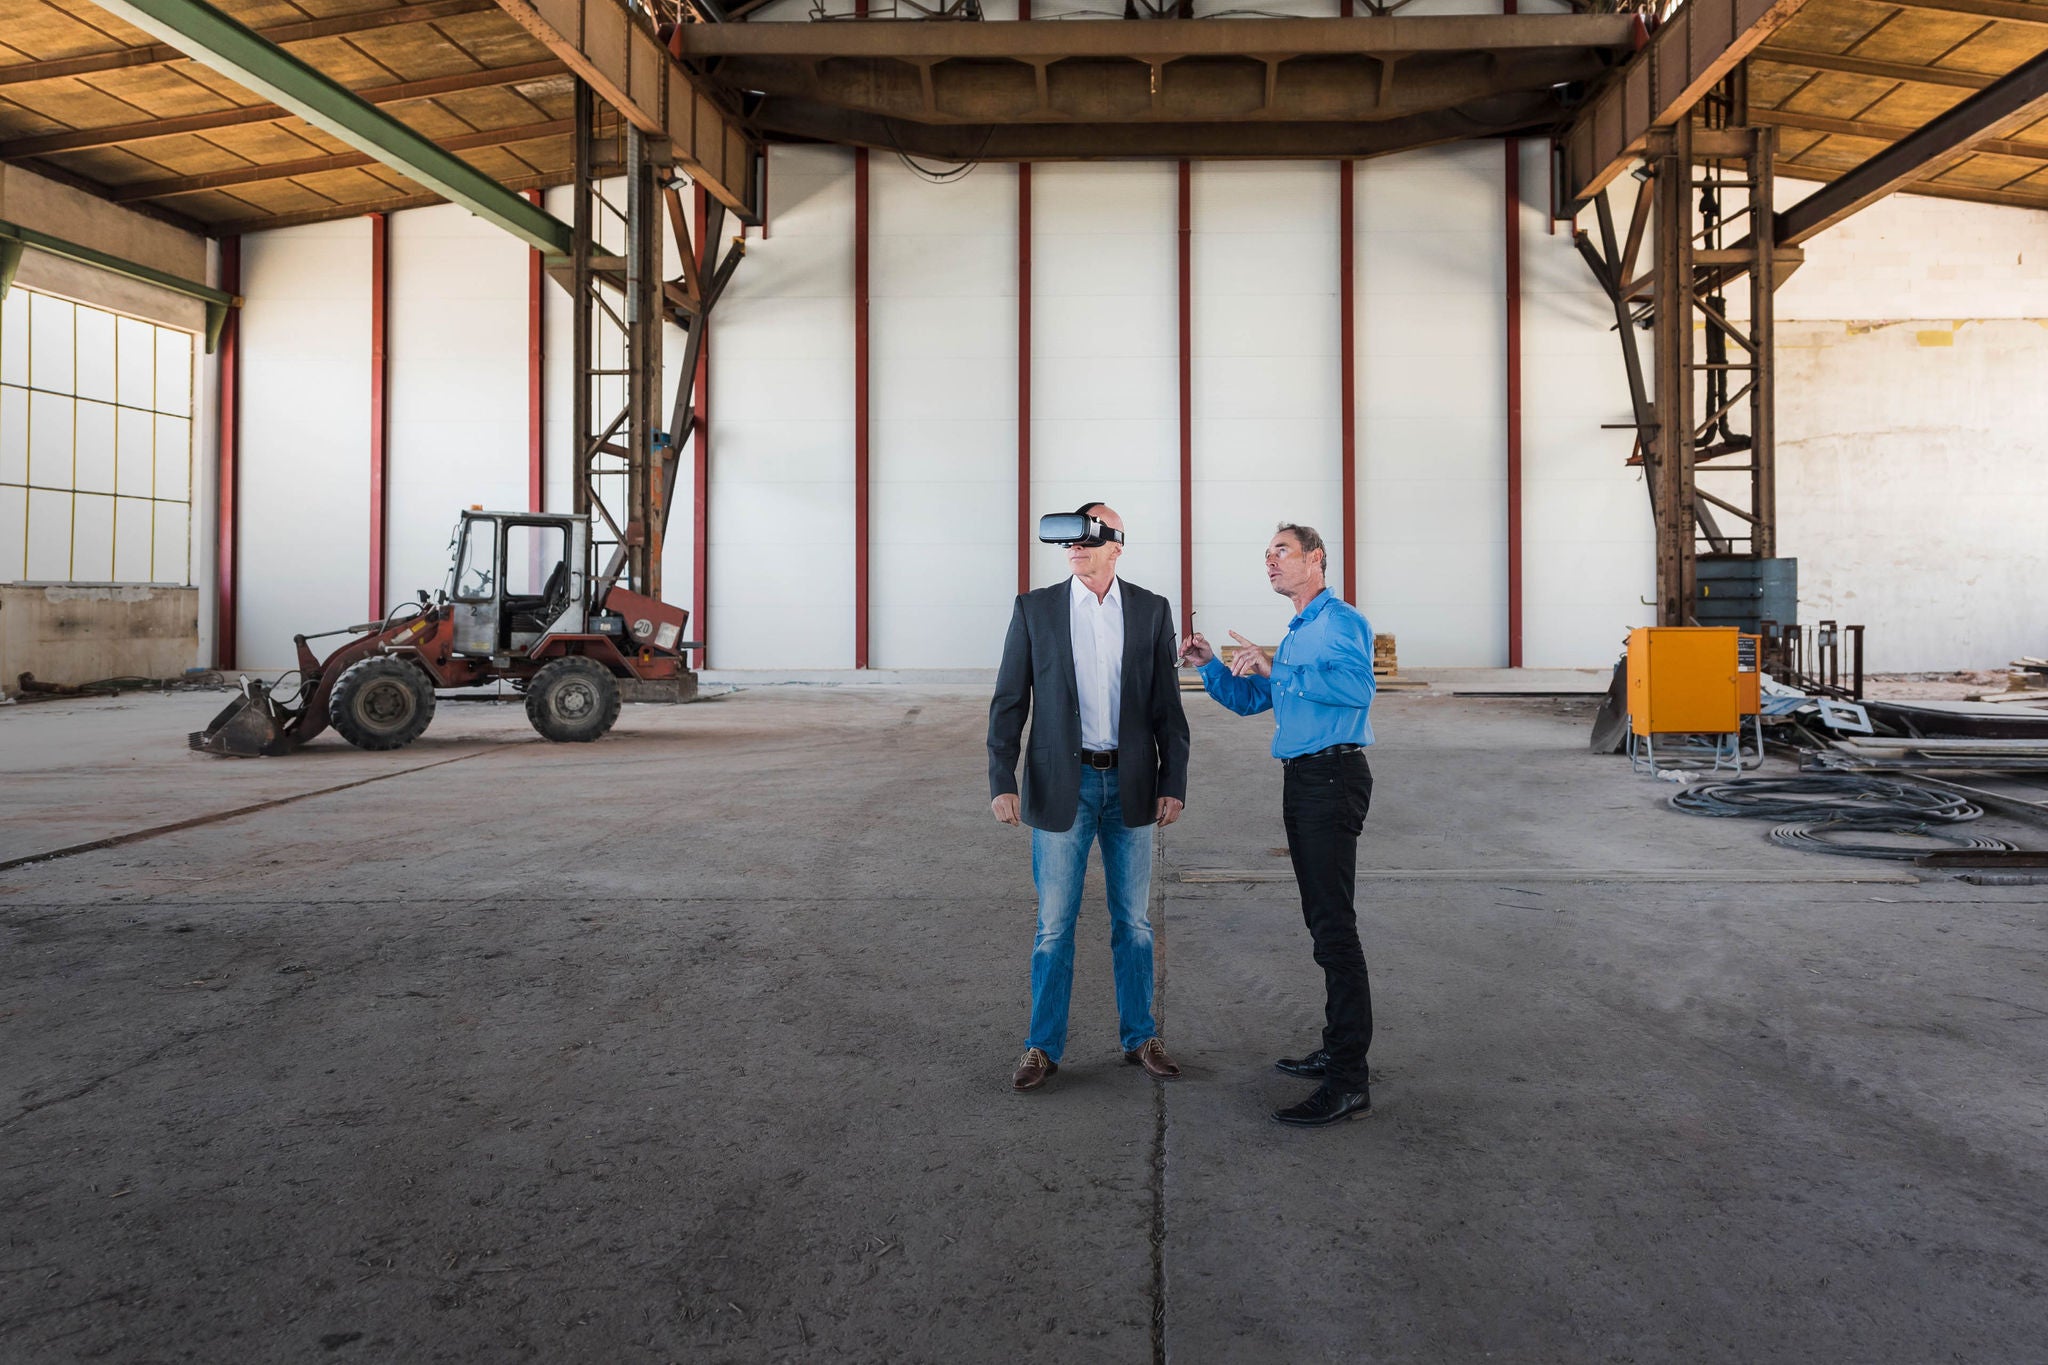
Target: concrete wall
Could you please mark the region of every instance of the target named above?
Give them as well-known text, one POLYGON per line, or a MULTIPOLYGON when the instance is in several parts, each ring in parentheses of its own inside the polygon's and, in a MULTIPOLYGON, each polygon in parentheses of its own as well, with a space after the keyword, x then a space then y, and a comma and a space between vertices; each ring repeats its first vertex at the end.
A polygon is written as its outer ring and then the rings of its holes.
MULTIPOLYGON (((1867 666, 1876 671, 2000 667, 2016 655, 2048 653, 2048 597, 2040 590, 2048 564, 2048 437, 2048 214, 1899 195, 1874 205, 1810 242, 1807 261, 1778 292, 1780 550, 1800 558, 1802 616, 1866 624, 1867 666)), ((1781 182, 1781 208, 1813 191, 1810 182, 1781 182)))
MULTIPOLYGON (((44 178, 18 166, 0 165, 0 218, 194 282, 210 282, 210 252, 205 238, 113 205, 100 198, 44 178)), ((23 258, 16 281, 23 286, 84 302, 116 312, 191 331, 204 328, 204 304, 182 295, 39 252, 28 252, 23 258)))
POLYGON ((19 675, 32 673, 37 681, 75 685, 116 676, 177 677, 193 666, 199 649, 198 589, 186 587, 142 586, 0 585, 0 693, 14 693, 19 675))
MULTIPOLYGON (((1317 524, 1335 544, 1356 523, 1360 603, 1410 666, 1507 662, 1505 151, 1476 143, 1359 164, 1355 223, 1359 495, 1348 509, 1339 495, 1338 169, 1331 163, 1201 164, 1193 169, 1194 608, 1203 629, 1275 635, 1288 614, 1264 589, 1256 554, 1281 517, 1317 524)), ((1983 506, 2019 509, 2041 494, 2029 376, 2044 358, 2040 223, 2017 211, 1898 199, 1822 236, 1782 295, 1783 542, 1802 559, 1808 611, 1867 623, 1874 666, 1931 668, 2037 651, 2031 543, 2017 509, 1985 532, 1983 506), (1944 501, 1962 486, 1994 495, 1984 504, 1944 501)), ((994 164, 939 186, 880 154, 871 158, 871 662, 878 667, 988 666, 995 659, 1015 582, 1017 170, 994 164)), ((840 148, 775 148, 767 236, 755 231, 713 334, 708 636, 716 668, 848 667, 853 661, 853 155, 840 148)), ((1032 509, 1104 497, 1131 522, 1125 575, 1180 602, 1175 168, 1169 164, 1042 165, 1033 171, 1032 509)), ((367 228, 359 222, 264 235, 247 243, 244 641, 249 660, 287 664, 290 632, 354 619, 366 609, 368 385, 367 228)), ((1650 613, 1651 536, 1641 478, 1628 467, 1627 400, 1610 313, 1564 230, 1548 231, 1544 148, 1521 149, 1525 663, 1602 664, 1650 613)), ((397 214, 392 225, 393 589, 438 582, 449 515, 466 502, 523 503, 525 253, 456 209, 397 214)), ((547 291, 549 504, 567 504, 567 299, 547 291)), ((688 604, 694 588, 684 510, 665 559, 668 598, 688 604)), ((1055 551, 1030 547, 1034 583, 1063 573, 1055 551)))

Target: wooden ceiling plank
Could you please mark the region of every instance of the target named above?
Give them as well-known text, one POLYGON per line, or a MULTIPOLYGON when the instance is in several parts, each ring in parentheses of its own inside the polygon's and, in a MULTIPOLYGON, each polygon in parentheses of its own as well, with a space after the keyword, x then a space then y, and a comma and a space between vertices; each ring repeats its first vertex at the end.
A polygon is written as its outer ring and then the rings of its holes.
MULTIPOLYGON (((358 217, 373 212, 390 212, 413 208, 433 206, 447 201, 430 193, 413 192, 369 203, 341 205, 329 209, 277 213, 267 216, 251 215, 236 219, 221 219, 212 225, 216 233, 248 233, 358 217)), ((572 182, 573 174, 567 171, 540 174, 509 183, 507 187, 516 191, 552 188, 572 182)))
POLYGON ((110 16, 98 15, 105 26, 51 4, 33 4, 28 6, 16 6, 8 26, 10 45, 28 55, 32 62, 60 61, 125 45, 124 37, 112 31, 119 23, 110 16))
MULTIPOLYGON (((107 197, 120 204, 169 198, 201 191, 280 180, 372 164, 374 159, 363 153, 351 151, 334 154, 268 162, 184 177, 146 181, 124 186, 107 197)), ((496 148, 514 142, 573 134, 573 123, 555 122, 472 134, 443 140, 439 145, 450 151, 496 148)))
MULTIPOLYGON (((1987 190, 1969 186, 1928 183, 1911 183, 1900 187, 1899 192, 1917 196, 2035 210, 2048 210, 2048 186, 2036 190, 2031 183, 2022 192, 2009 188, 2002 190, 1987 190)), ((1840 173, 1833 173, 1819 178, 1828 183, 1840 178, 1840 173)))
POLYGON ((2048 26, 2048 4, 2021 3, 2017 0, 1887 0, 1910 9, 1927 9, 1999 20, 2003 22, 2048 26))
POLYGON ((2006 138, 2015 129, 2038 121, 2048 109, 2048 55, 2031 61, 1874 156, 1826 190, 1777 215, 1775 237, 1780 246, 1795 246, 1904 184, 1924 181, 1974 154, 1974 145, 1992 138, 2006 138))
POLYGON ((365 56, 393 74, 393 80, 415 80, 450 76, 478 70, 482 63, 444 36, 431 24, 401 30, 360 35, 349 40, 365 56))
MULTIPOLYGON (((0 142, 0 159, 143 141, 151 138, 256 123, 274 122, 294 117, 274 104, 257 104, 210 114, 173 119, 82 128, 71 132, 43 134, 0 142)), ((444 94, 557 77, 566 70, 559 61, 550 59, 537 63, 431 81, 398 83, 354 92, 373 105, 399 105, 444 94)))
MULTIPOLYGON (((258 28, 259 36, 279 46, 314 38, 431 22, 439 18, 497 11, 495 0, 426 0, 422 4, 389 6, 363 13, 258 28)), ((168 45, 149 43, 143 34, 138 43, 106 51, 108 41, 103 33, 99 50, 0 68, 0 85, 40 81, 126 67, 153 65, 186 60, 184 53, 168 45)))
POLYGON ((196 80, 177 65, 122 70, 81 79, 80 83, 126 103, 136 109, 139 115, 151 119, 185 116, 219 111, 239 106, 241 102, 228 99, 210 85, 196 80))
MULTIPOLYGON (((1878 141, 1886 145, 1912 135, 1917 127, 1887 124, 1865 120, 1842 120, 1764 110, 1752 110, 1752 119, 1759 123, 1785 128, 1836 134, 1878 141)), ((1979 151, 2013 157, 2048 160, 2048 142, 2030 143, 2021 139, 2002 139, 1992 138, 1973 144, 1979 151)))
POLYGON ((1770 44, 1809 50, 1838 53, 1847 51, 1871 32, 1878 18, 1868 7, 1814 3, 1803 6, 1769 36, 1770 44))

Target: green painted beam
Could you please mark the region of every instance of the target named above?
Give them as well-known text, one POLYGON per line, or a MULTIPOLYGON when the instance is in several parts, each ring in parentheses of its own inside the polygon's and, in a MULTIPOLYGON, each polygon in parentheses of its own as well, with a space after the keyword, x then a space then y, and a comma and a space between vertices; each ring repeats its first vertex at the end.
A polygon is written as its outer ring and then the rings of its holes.
POLYGON ((229 308, 239 307, 242 299, 213 287, 0 219, 0 299, 11 286, 24 249, 32 249, 117 274, 199 300, 206 306, 206 350, 210 354, 214 349, 229 308))
POLYGON ((573 229, 319 72, 200 0, 98 0, 99 6, 335 136, 347 144, 537 248, 563 255, 571 251, 573 229))

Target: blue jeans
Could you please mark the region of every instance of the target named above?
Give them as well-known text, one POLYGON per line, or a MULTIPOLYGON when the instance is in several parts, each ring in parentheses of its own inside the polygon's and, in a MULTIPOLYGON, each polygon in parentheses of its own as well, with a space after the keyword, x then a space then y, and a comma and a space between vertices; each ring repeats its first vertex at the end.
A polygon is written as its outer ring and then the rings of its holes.
POLYGON ((1067 1036, 1074 958, 1074 930, 1080 907, 1090 846, 1100 842, 1110 910, 1114 981, 1123 1049, 1135 1049, 1157 1033, 1152 1011, 1154 983, 1153 936, 1147 913, 1154 825, 1130 828, 1123 823, 1117 771, 1083 768, 1076 819, 1069 830, 1057 833, 1032 829, 1032 867, 1039 898, 1038 924, 1032 959, 1032 1007, 1027 1046, 1041 1049, 1054 1063, 1061 1060, 1067 1036))

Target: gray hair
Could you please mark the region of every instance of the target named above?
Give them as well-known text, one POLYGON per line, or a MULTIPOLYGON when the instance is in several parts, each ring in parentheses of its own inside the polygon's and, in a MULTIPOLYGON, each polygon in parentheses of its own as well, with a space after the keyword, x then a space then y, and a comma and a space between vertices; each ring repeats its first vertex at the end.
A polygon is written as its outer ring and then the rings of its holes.
POLYGON ((1321 567, 1326 576, 1328 567, 1328 551, 1322 536, 1312 527, 1283 521, 1276 528, 1277 532, 1291 534, 1296 540, 1304 556, 1319 551, 1323 553, 1323 562, 1321 567))

